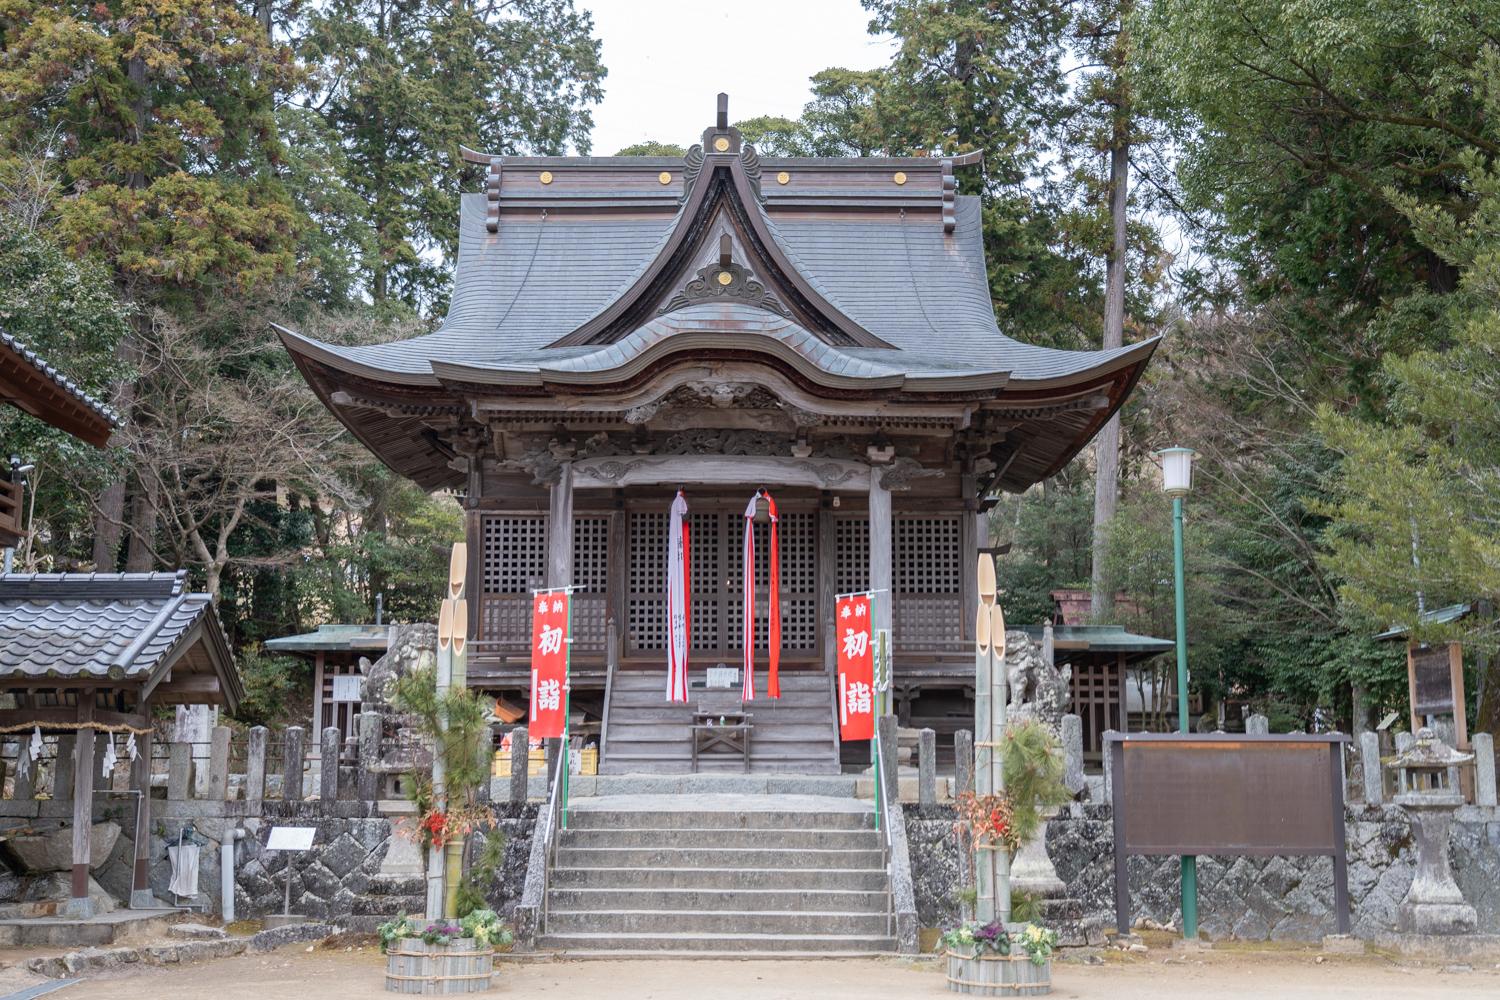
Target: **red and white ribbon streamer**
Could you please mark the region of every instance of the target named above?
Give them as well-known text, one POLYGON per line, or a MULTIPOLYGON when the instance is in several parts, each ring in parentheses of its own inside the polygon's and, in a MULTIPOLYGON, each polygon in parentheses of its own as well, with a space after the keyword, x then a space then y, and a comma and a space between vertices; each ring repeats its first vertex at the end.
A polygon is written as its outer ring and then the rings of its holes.
POLYGON ((779 547, 777 506, 771 495, 760 489, 751 499, 745 511, 744 574, 743 596, 744 608, 743 700, 749 701, 754 699, 755 591, 755 542, 754 521, 758 499, 764 498, 767 502, 770 520, 768 648, 769 652, 768 697, 779 698, 779 663, 781 648, 781 623, 779 593, 779 547))
POLYGON ((686 702, 688 698, 688 663, 690 652, 690 587, 688 506, 683 492, 679 490, 670 507, 669 544, 667 574, 667 621, 668 631, 666 699, 670 702, 686 702))

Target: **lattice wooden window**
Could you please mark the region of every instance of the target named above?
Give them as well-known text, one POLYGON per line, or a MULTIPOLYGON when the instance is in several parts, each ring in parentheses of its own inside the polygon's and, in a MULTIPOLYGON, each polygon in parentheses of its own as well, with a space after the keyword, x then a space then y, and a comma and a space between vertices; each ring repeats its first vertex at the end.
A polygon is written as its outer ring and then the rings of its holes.
MULTIPOLYGON (((690 512, 688 516, 691 600, 690 605, 691 624, 690 643, 692 651, 715 652, 721 649, 722 639, 721 631, 723 605, 727 595, 722 558, 722 540, 719 535, 722 515, 711 512, 690 512)), ((664 547, 660 557, 665 562, 666 552, 664 547)))
MULTIPOLYGON (((778 539, 780 546, 782 643, 783 653, 811 655, 817 648, 816 580, 816 514, 784 511, 780 516, 778 539)), ((728 548, 726 578, 737 583, 725 610, 726 650, 740 650, 743 641, 744 615, 742 596, 737 585, 743 575, 743 518, 725 514, 725 531, 736 540, 728 548)), ((755 528, 756 577, 757 581, 755 643, 757 651, 768 651, 769 596, 765 582, 768 578, 770 544, 769 523, 756 523, 755 528)))
POLYGON ((647 511, 633 511, 628 516, 629 527, 626 605, 629 649, 636 652, 665 650, 666 628, 665 618, 666 552, 667 514, 647 511))
POLYGON ((482 518, 480 527, 482 556, 479 633, 482 639, 505 642, 506 648, 524 652, 529 646, 530 614, 530 591, 540 585, 545 576, 546 550, 546 517, 538 515, 493 515, 482 518))
POLYGON ((955 516, 896 516, 893 528, 893 574, 894 604, 893 639, 898 648, 932 650, 951 646, 962 639, 960 599, 960 517, 955 516))
POLYGON ((852 593, 869 587, 869 527, 867 519, 862 515, 844 516, 835 518, 836 589, 837 593, 852 593))
POLYGON ((574 517, 573 536, 573 565, 572 582, 578 589, 574 594, 572 625, 574 653, 599 653, 604 651, 607 640, 607 585, 610 518, 606 515, 584 515, 574 517))
POLYGON ((529 594, 530 590, 541 585, 545 575, 546 551, 546 518, 538 515, 501 515, 484 517, 482 521, 483 573, 482 592, 488 594, 529 594))
POLYGON ((958 592, 960 588, 959 577, 959 517, 899 517, 895 519, 893 543, 893 583, 897 593, 937 594, 958 592))

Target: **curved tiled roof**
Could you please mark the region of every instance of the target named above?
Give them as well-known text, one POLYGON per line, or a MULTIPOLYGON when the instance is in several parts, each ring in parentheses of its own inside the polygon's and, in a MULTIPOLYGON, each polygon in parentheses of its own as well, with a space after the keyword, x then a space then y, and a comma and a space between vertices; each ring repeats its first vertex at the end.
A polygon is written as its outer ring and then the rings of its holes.
POLYGON ((58 387, 116 427, 120 424, 120 419, 113 409, 96 399, 76 383, 32 351, 20 340, 0 328, 0 342, 20 355, 34 367, 41 374, 58 387))
MULTIPOLYGON (((131 682, 145 682, 181 653, 180 641, 199 624, 208 624, 221 645, 223 640, 209 594, 186 591, 186 571, 171 573, 12 574, 0 577, 0 677, 131 682)), ((232 681, 231 704, 238 699, 238 679, 232 681)))
MULTIPOLYGON (((460 252, 450 310, 435 333, 386 344, 343 347, 292 336, 331 364, 373 376, 394 375, 402 381, 433 382, 433 363, 469 368, 570 367, 586 349, 547 347, 602 311, 640 276, 680 219, 675 216, 656 219, 563 218, 503 219, 496 234, 486 232, 484 195, 464 195, 460 232, 460 252)), ((1009 375, 1011 382, 1044 381, 1086 372, 1123 356, 1151 350, 1149 343, 1108 351, 1065 351, 1025 344, 1002 334, 996 323, 986 281, 978 197, 957 198, 957 229, 950 235, 931 219, 776 219, 771 227, 776 239, 830 302, 894 348, 842 348, 847 355, 904 372, 932 367, 1009 375)))

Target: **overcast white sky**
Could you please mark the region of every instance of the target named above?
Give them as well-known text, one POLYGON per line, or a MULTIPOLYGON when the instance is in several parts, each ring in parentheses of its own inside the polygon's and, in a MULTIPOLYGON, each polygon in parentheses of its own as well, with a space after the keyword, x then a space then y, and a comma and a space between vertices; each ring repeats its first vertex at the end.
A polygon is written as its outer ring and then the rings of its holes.
POLYGON ((867 34, 868 15, 857 0, 755 0, 745 3, 692 0, 577 0, 578 7, 592 10, 607 72, 604 103, 594 109, 593 155, 611 155, 627 145, 648 139, 689 146, 713 123, 717 92, 729 93, 731 121, 767 114, 796 117, 810 96, 808 77, 831 65, 863 70, 887 63, 892 50, 888 41, 867 34))

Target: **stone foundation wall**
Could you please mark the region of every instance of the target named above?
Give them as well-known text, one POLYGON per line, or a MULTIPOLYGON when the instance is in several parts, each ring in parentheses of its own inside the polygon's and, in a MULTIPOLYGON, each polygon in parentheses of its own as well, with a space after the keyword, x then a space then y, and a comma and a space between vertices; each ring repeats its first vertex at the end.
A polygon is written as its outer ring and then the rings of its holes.
MULTIPOLYGON (((1335 930, 1331 859, 1323 857, 1230 858, 1201 857, 1198 863, 1200 928, 1210 937, 1255 940, 1316 940, 1335 930)), ((1402 809, 1392 806, 1351 807, 1346 815, 1352 924, 1355 934, 1366 938, 1394 927, 1395 909, 1411 883, 1415 859, 1410 823, 1402 809)), ((1071 894, 1081 901, 1085 918, 1111 930, 1114 922, 1112 816, 1109 805, 1080 805, 1051 821, 1047 831, 1049 854, 1071 894)), ((959 919, 957 846, 951 807, 908 811, 907 828, 922 926, 947 926, 959 919)), ((1493 808, 1463 807, 1453 828, 1449 846, 1455 879, 1478 914, 1481 933, 1500 933, 1500 812, 1493 808)), ((1131 857, 1129 871, 1134 916, 1172 925, 1180 920, 1177 858, 1131 857)))
POLYGON ((247 836, 236 845, 236 915, 246 917, 282 912, 288 865, 291 871, 291 912, 335 922, 352 914, 356 898, 366 894, 391 845, 392 821, 384 816, 342 817, 321 815, 315 804, 274 803, 281 815, 267 815, 246 826, 247 836), (305 852, 267 851, 264 846, 272 826, 316 827, 313 849, 305 852))

